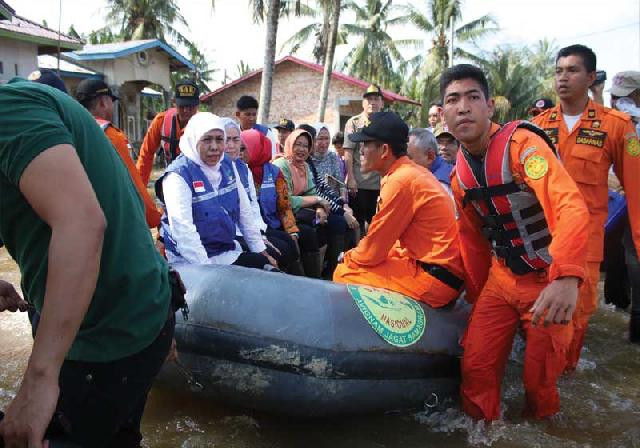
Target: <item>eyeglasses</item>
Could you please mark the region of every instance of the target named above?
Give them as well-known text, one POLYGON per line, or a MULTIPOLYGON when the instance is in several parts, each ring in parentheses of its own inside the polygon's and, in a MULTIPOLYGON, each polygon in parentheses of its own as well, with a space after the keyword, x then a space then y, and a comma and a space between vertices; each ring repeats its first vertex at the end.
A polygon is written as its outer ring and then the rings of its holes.
POLYGON ((309 149, 309 145, 304 143, 300 143, 296 142, 298 143, 294 143, 293 147, 296 148, 300 149, 304 149, 308 150, 309 149))

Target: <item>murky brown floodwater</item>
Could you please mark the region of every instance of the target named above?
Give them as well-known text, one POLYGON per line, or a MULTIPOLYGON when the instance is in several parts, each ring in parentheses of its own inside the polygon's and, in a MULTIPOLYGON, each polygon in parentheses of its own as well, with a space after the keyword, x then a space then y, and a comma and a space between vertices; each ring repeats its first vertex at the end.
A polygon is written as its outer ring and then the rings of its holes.
MULTIPOLYGON (((520 382, 522 350, 515 349, 516 354, 510 362, 504 387, 505 419, 485 429, 482 424, 474 424, 461 413, 458 403, 451 403, 448 409, 440 412, 344 419, 339 421, 301 422, 281 419, 244 410, 226 408, 223 404, 207 402, 196 394, 185 394, 156 388, 152 390, 143 423, 146 447, 210 447, 243 448, 285 447, 376 448, 389 447, 418 448, 438 446, 457 447, 489 445, 495 447, 640 447, 640 346, 629 344, 626 339, 628 315, 603 306, 596 315, 587 337, 585 352, 577 373, 572 377, 562 379, 560 385, 563 409, 560 415, 548 422, 532 422, 521 419, 519 413, 524 399, 520 382)), ((0 409, 4 409, 12 398, 19 384, 31 347, 30 329, 25 313, 0 313, 0 409)), ((19 285, 19 273, 4 249, 0 249, 0 278, 19 285)))

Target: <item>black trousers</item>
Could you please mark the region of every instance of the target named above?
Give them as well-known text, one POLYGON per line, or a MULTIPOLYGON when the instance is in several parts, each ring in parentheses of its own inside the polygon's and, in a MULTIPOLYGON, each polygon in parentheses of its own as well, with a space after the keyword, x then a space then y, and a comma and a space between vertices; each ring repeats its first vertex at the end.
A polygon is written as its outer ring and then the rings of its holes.
POLYGON ((280 270, 286 271, 292 263, 299 258, 298 248, 295 242, 288 233, 282 230, 274 229, 268 226, 266 233, 268 240, 280 251, 280 255, 270 247, 267 248, 268 253, 275 258, 278 263, 280 270))
POLYGON ((120 448, 139 447, 142 439, 140 425, 149 391, 168 354, 174 334, 175 319, 172 315, 167 321, 154 341, 145 349, 133 355, 107 363, 95 363, 75 361, 65 361, 62 366, 59 379, 60 395, 54 416, 46 434, 46 439, 75 443, 82 447, 109 448, 120 448))
POLYGON ((376 213, 377 203, 380 191, 378 190, 372 190, 358 189, 357 193, 351 199, 350 204, 353 210, 355 217, 360 225, 361 235, 364 236, 365 232, 365 222, 370 223, 373 217, 376 213))

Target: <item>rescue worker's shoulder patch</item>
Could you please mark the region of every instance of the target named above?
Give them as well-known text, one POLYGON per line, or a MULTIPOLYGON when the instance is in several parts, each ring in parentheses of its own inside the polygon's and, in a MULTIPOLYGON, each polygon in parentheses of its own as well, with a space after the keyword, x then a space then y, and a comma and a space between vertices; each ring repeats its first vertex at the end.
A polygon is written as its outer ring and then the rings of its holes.
POLYGON ((640 141, 638 140, 638 136, 634 134, 631 134, 633 135, 627 137, 626 142, 626 150, 629 155, 633 157, 637 157, 640 153, 640 141))
MULTIPOLYGON (((524 160, 524 170, 527 177, 534 180, 537 180, 545 176, 548 171, 549 166, 547 161, 545 157, 539 154, 534 154, 524 160)), ((534 152, 536 148, 532 147, 533 148, 529 148, 524 152, 534 149, 530 154, 534 152)))

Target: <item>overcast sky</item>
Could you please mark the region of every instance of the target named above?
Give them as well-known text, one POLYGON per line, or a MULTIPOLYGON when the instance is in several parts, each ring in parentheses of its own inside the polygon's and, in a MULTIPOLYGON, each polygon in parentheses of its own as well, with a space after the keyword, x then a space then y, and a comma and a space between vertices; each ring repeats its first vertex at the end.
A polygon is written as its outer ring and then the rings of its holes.
MULTIPOLYGON (((607 89, 615 72, 626 70, 640 70, 640 0, 467 0, 463 5, 463 21, 469 21, 485 14, 491 14, 496 18, 501 29, 495 36, 482 40, 479 47, 488 51, 498 45, 531 45, 543 38, 553 39, 558 46, 580 43, 590 46, 598 56, 598 68, 606 70, 608 75, 607 89)), ((254 69, 262 66, 263 57, 265 26, 253 24, 247 0, 216 0, 216 9, 212 12, 210 0, 176 0, 189 24, 189 29, 184 31, 185 35, 194 41, 205 54, 211 67, 221 69, 216 77, 221 80, 224 69, 232 79, 237 75, 236 66, 241 59, 254 69)), ((81 34, 104 26, 107 2, 103 0, 7 0, 19 15, 40 22, 45 18, 51 28, 57 28, 59 17, 59 1, 62 3, 61 30, 66 31, 72 23, 81 34)), ((310 19, 282 19, 278 35, 278 47, 297 30, 310 23, 310 19)), ((406 26, 389 32, 398 39, 425 37, 416 30, 406 26)), ((312 61, 311 46, 298 53, 298 57, 312 61)), ((337 57, 339 62, 346 55, 347 46, 338 49, 337 57)), ((412 0, 417 7, 426 7, 428 0, 412 0)), ((354 18, 347 15, 342 18, 341 23, 349 23, 354 18)), ((216 87, 220 82, 210 82, 211 88, 216 87)), ((277 57, 285 56, 278 52, 277 57)))

